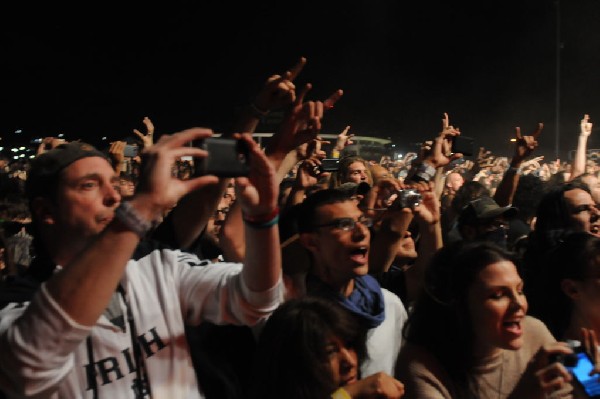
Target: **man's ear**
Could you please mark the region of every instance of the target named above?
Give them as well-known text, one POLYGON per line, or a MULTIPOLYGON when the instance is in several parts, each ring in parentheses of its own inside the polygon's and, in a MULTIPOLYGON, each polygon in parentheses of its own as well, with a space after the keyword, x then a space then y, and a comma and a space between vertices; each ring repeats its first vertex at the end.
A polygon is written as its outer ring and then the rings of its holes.
POLYGON ((32 212, 36 220, 43 224, 55 224, 55 217, 54 215, 55 207, 49 199, 41 197, 38 197, 31 202, 31 206, 32 212))
POLYGON ((312 233, 308 232, 310 233, 300 233, 299 238, 301 243, 305 248, 311 252, 314 252, 318 250, 318 241, 316 235, 317 234, 312 233))
POLYGON ((579 297, 580 292, 578 287, 577 282, 571 279, 563 279, 560 284, 562 290, 564 294, 572 300, 577 300, 579 297))

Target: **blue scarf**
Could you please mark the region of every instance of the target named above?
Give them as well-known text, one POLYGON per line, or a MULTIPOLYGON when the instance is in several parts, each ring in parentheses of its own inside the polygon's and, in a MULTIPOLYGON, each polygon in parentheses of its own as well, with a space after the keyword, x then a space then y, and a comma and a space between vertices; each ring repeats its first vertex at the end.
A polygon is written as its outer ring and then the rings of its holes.
POLYGON ((380 286, 376 279, 369 275, 361 276, 354 278, 354 289, 348 298, 345 297, 340 293, 334 290, 328 285, 315 276, 309 274, 307 278, 307 285, 308 293, 314 295, 323 297, 335 301, 353 313, 359 316, 365 323, 368 328, 374 328, 380 325, 385 318, 385 314, 383 294, 380 286))

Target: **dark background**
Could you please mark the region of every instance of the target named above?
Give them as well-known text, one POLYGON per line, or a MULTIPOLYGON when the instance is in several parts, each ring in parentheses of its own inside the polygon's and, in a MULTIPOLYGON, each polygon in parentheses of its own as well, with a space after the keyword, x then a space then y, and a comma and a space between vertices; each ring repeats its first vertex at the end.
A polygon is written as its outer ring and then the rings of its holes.
MULTIPOLYGON (((313 83, 309 99, 324 99, 336 89, 344 89, 345 95, 325 117, 323 133, 339 133, 347 124, 352 126, 351 133, 392 139, 400 148, 410 149, 413 143, 432 138, 439 132, 444 111, 449 113, 451 123, 482 146, 508 156, 515 125, 531 134, 539 121, 544 123, 538 155, 564 158, 576 146, 580 120, 586 112, 600 129, 600 50, 600 0, 440 1, 319 1, 297 2, 185 1, 160 4, 129 2, 80 2, 75 5, 37 4, 22 1, 0 16, 2 64, 0 68, 2 112, 0 134, 5 142, 62 134, 69 140, 80 138, 97 144, 102 137, 112 140, 130 135, 133 128, 143 129, 142 118, 148 115, 156 125, 158 135, 194 126, 207 126, 218 132, 229 128, 235 108, 248 102, 271 74, 283 72, 304 55, 309 61, 295 83, 313 83), (560 19, 560 73, 557 77, 557 24, 560 19)), ((593 132, 588 147, 600 147, 600 132, 593 132)), ((258 131, 272 131, 268 125, 258 131)))

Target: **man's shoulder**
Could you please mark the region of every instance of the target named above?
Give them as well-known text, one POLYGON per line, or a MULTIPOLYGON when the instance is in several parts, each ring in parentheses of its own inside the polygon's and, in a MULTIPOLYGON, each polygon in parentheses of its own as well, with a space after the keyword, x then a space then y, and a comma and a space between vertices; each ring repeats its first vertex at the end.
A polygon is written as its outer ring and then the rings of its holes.
POLYGON ((406 307, 400 298, 394 293, 384 288, 381 289, 383 295, 386 314, 386 320, 389 314, 393 313, 396 317, 400 319, 400 323, 404 323, 408 316, 406 307))
POLYGON ((389 306, 395 306, 405 308, 405 307, 402 301, 398 295, 387 289, 382 287, 381 289, 386 307, 387 307, 389 303, 389 306))

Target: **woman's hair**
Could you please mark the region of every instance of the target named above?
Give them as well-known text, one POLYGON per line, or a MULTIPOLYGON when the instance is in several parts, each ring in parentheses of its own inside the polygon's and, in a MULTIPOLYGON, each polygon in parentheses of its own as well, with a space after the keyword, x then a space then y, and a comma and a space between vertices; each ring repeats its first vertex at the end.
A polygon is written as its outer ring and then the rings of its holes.
POLYGON ((347 156, 340 159, 338 169, 337 171, 332 173, 329 182, 329 188, 336 188, 345 183, 349 181, 348 170, 351 164, 355 162, 359 162, 363 163, 366 169, 366 173, 368 177, 369 184, 372 184, 372 177, 369 164, 364 158, 357 156, 347 156))
POLYGON ((356 350, 359 366, 366 357, 366 331, 356 316, 336 303, 320 298, 311 296, 286 301, 275 310, 266 323, 259 337, 254 366, 254 375, 250 397, 254 399, 301 399, 328 398, 339 387, 334 384, 332 373, 328 363, 328 355, 326 349, 327 342, 333 337, 337 337, 348 347, 356 350))
POLYGON ((488 266, 501 261, 515 261, 513 254, 489 242, 469 242, 459 241, 445 246, 436 253, 426 271, 424 289, 416 301, 403 330, 404 339, 428 350, 435 356, 451 378, 456 391, 452 396, 458 398, 468 398, 475 397, 476 388, 470 374, 473 356, 473 345, 475 334, 468 305, 468 292, 480 272, 488 266))
POLYGON ((540 291, 543 298, 539 298, 540 306, 536 315, 544 322, 555 337, 559 340, 563 339, 569 325, 573 308, 573 301, 562 291, 561 282, 566 279, 581 281, 589 277, 589 271, 596 265, 600 264, 600 238, 585 232, 576 232, 570 234, 550 253, 547 273, 544 274, 544 285, 540 291))

